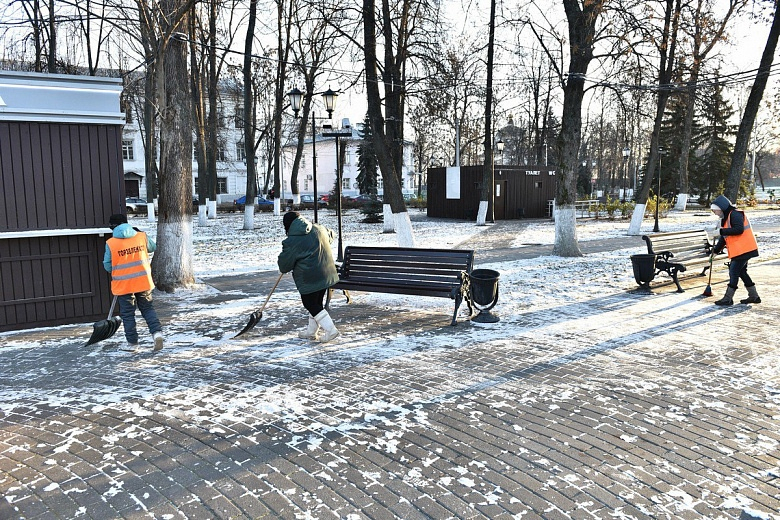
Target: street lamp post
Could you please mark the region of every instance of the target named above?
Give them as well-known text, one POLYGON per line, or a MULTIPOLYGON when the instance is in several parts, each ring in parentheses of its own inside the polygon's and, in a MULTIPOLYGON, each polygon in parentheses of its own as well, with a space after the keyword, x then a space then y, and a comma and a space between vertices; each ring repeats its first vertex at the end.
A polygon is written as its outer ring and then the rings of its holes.
POLYGON ((343 261, 342 223, 342 170, 339 141, 340 137, 352 136, 351 126, 348 119, 343 119, 342 129, 333 129, 329 132, 323 132, 323 137, 335 137, 336 151, 336 188, 337 202, 338 240, 337 257, 337 261, 343 261))
MULTIPOLYGON (((496 180, 495 175, 495 154, 492 154, 492 181, 493 185, 491 188, 491 222, 495 224, 495 196, 496 188, 495 184, 496 180)), ((496 149, 499 153, 503 153, 504 146, 504 142, 500 139, 496 143, 496 149)))
MULTIPOLYGON (((314 110, 312 108, 312 175, 314 199, 314 222, 318 223, 318 199, 317 178, 316 165, 317 167, 316 144, 316 118, 314 110)), ((304 94, 296 87, 288 93, 290 105, 297 119, 304 94)), ((328 91, 321 93, 329 117, 319 119, 331 119, 338 93, 333 92, 329 87, 328 91)))
POLYGON ((654 232, 660 232, 659 223, 659 211, 660 201, 661 179, 661 173, 662 157, 667 154, 665 149, 659 147, 658 150, 659 161, 658 178, 657 191, 656 196, 655 215, 654 232))
POLYGON ((624 166, 623 189, 623 197, 622 202, 625 203, 626 199, 627 185, 628 173, 627 169, 628 165, 628 159, 630 155, 630 148, 626 145, 622 151, 622 154, 624 162, 624 166))

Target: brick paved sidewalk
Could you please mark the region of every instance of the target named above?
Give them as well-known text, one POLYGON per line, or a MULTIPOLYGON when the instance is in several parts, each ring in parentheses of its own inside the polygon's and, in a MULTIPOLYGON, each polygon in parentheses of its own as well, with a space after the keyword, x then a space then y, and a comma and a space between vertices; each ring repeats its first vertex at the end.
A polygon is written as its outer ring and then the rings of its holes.
MULTIPOLYGON (((231 281, 213 280, 223 291, 205 290, 196 303, 172 298, 159 307, 173 341, 163 352, 131 355, 117 351, 120 336, 91 348, 80 347, 91 331, 70 327, 3 334, 0 364, 0 518, 343 518, 347 519, 428 518, 780 518, 780 353, 776 347, 780 261, 750 265, 764 301, 759 305, 720 308, 700 296, 707 279, 686 279, 682 295, 671 285, 657 287, 652 295, 634 294, 626 287, 579 302, 502 313, 499 325, 478 325, 461 318, 458 327, 448 327, 447 304, 434 303, 429 311, 406 307, 386 294, 359 298, 353 305, 335 304, 343 337, 325 346, 297 339, 291 330, 302 324, 300 307, 289 280, 282 283, 256 331, 239 341, 226 339, 244 323, 247 296, 236 288, 250 283, 259 301, 274 281, 273 272, 231 281)), ((723 277, 715 277, 712 290, 718 298, 724 290, 723 277)))

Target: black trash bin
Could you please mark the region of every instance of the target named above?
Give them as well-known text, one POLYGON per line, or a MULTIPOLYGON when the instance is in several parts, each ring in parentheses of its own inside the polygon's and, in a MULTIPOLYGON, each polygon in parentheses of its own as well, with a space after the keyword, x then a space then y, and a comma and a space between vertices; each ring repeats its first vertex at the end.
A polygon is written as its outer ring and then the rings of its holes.
POLYGON ((635 280, 640 287, 646 290, 649 290, 649 283, 654 279, 655 273, 655 269, 656 255, 652 254, 637 254, 630 257, 632 264, 635 280))
POLYGON ((498 280, 500 275, 497 271, 488 269, 476 269, 471 272, 469 276, 469 289, 471 301, 475 308, 479 309, 479 314, 470 321, 481 323, 496 323, 501 319, 489 312, 496 305, 498 298, 498 280))

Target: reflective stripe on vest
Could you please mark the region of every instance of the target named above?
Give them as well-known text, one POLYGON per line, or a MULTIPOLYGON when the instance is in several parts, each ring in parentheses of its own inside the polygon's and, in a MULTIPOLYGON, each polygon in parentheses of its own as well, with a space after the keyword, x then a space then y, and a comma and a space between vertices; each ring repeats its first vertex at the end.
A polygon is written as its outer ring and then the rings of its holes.
MULTIPOLYGON (((729 258, 733 258, 758 249, 756 240, 747 216, 743 212, 744 222, 744 232, 738 235, 724 235, 729 258)), ((723 228, 731 228, 730 215, 725 224, 723 228)))
POLYGON ((112 293, 116 295, 122 295, 147 291, 154 288, 147 248, 147 238, 145 233, 139 231, 135 236, 128 238, 110 238, 107 243, 111 252, 112 262, 112 280, 111 285, 112 293))

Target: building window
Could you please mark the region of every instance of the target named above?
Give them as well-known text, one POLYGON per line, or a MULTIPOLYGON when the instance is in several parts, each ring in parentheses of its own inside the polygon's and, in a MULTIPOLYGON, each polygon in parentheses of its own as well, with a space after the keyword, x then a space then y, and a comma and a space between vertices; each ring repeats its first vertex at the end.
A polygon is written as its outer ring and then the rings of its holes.
POLYGON ((133 140, 122 140, 122 154, 123 160, 130 161, 134 161, 134 153, 133 140))
POLYGON ((377 188, 379 189, 383 189, 383 180, 380 174, 377 177, 377 188))
POLYGON ((347 190, 351 189, 351 179, 347 178, 343 178, 342 181, 342 188, 343 190, 347 190))
POLYGON ((304 178, 304 191, 309 191, 310 187, 309 186, 309 181, 308 176, 305 180, 304 178))
POLYGON ((228 184, 228 179, 225 177, 218 177, 217 180, 217 194, 227 194, 228 192, 227 186, 228 184))
POLYGON ((236 155, 237 161, 245 161, 246 159, 246 152, 244 144, 244 141, 240 141, 236 143, 236 155))
POLYGON ((244 115, 244 111, 243 107, 237 106, 236 107, 234 120, 235 118, 235 128, 244 128, 244 122, 245 120, 244 115))

